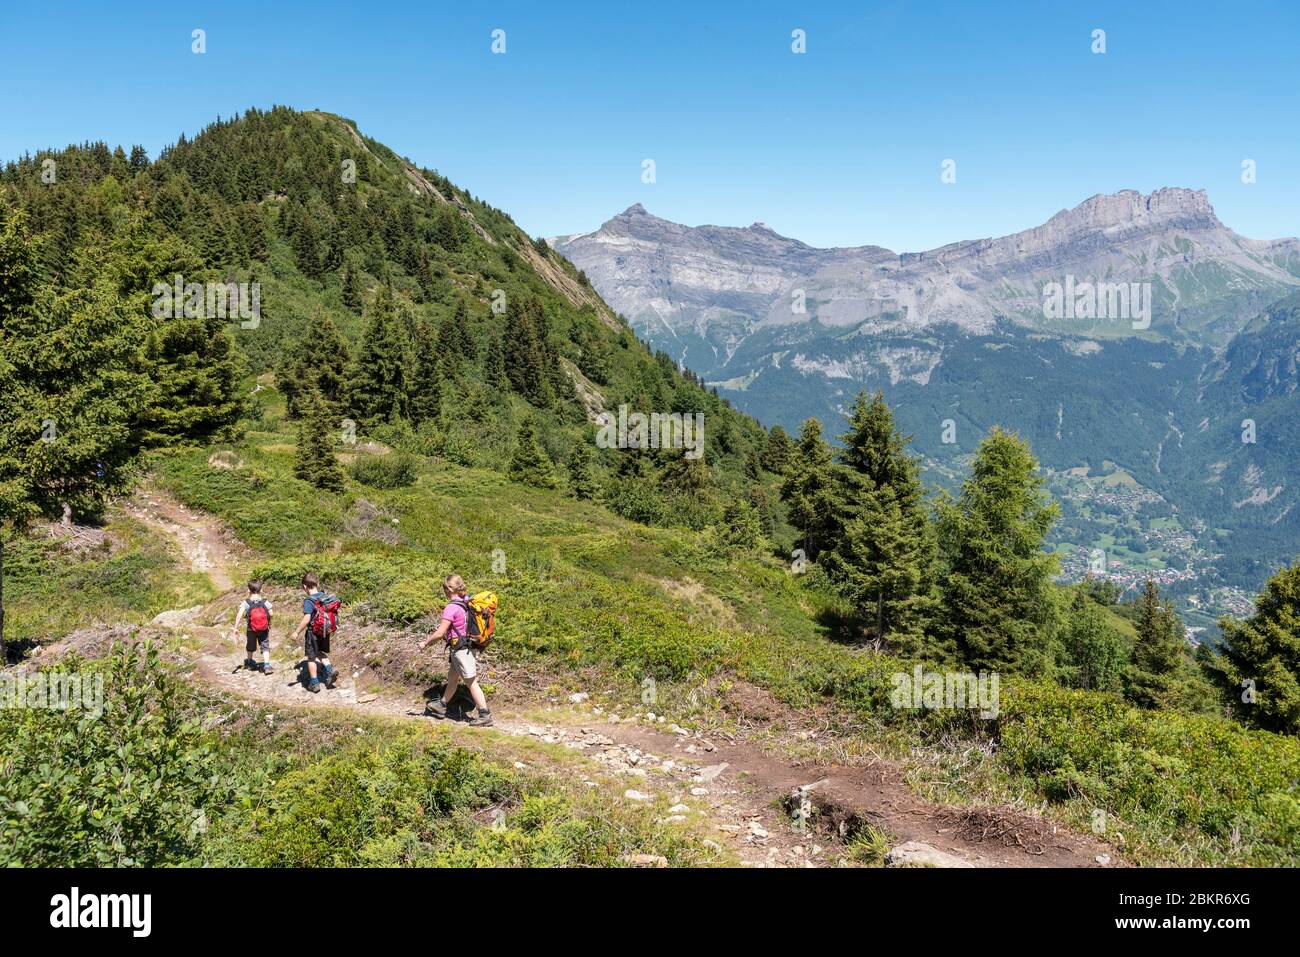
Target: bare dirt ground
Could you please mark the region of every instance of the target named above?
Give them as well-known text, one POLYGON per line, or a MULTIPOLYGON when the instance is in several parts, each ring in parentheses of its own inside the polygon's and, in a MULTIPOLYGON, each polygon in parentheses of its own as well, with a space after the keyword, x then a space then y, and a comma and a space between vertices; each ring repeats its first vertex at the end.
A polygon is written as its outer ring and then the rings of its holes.
MULTIPOLYGON (((909 789, 897 764, 881 759, 854 765, 820 765, 784 752, 779 743, 755 734, 702 733, 642 716, 624 717, 597 704, 600 688, 558 699, 543 692, 536 677, 492 667, 494 729, 487 731, 452 722, 454 735, 489 750, 495 735, 523 738, 577 755, 584 785, 621 787, 624 800, 669 805, 664 816, 711 831, 711 840, 749 866, 829 866, 840 861, 865 825, 885 834, 891 846, 918 841, 973 867, 1089 867, 1119 861, 1116 851, 1108 845, 1017 808, 952 806, 925 800, 909 789)), ((336 708, 403 721, 430 722, 423 714, 424 698, 436 691, 412 686, 350 648, 346 626, 336 636, 334 661, 341 677, 336 689, 314 695, 306 691, 300 675, 300 649, 276 648, 276 672, 268 676, 244 667, 243 641, 229 633, 240 594, 234 586, 244 549, 214 517, 190 510, 156 489, 147 487, 128 506, 129 513, 173 540, 194 571, 206 573, 226 595, 205 607, 164 613, 153 629, 181 633, 192 678, 234 696, 290 708, 336 708)), ((740 685, 734 704, 741 713, 782 707, 758 688, 740 685)), ((85 633, 43 650, 44 660, 83 642, 102 643, 102 636, 85 633)))

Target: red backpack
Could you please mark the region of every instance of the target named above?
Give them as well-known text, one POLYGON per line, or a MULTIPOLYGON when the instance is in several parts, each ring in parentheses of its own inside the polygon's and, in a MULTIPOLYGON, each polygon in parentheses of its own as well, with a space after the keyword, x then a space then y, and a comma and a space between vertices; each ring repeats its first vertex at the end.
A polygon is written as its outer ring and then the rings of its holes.
POLYGON ((329 638, 337 629, 338 611, 341 605, 340 599, 330 594, 323 594, 319 597, 311 597, 314 608, 310 625, 312 633, 319 638, 329 638))
POLYGON ((270 627, 270 611, 264 599, 255 599, 248 602, 248 629, 252 632, 258 633, 268 631, 270 627))

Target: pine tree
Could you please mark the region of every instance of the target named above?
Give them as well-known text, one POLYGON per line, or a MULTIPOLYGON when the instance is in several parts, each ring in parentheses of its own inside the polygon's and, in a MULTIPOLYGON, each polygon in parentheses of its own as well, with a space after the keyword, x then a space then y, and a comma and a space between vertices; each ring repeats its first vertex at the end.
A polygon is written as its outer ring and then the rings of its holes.
POLYGON ((246 406, 240 389, 242 367, 224 320, 214 316, 194 318, 179 317, 160 319, 144 340, 143 355, 157 391, 157 398, 140 418, 141 437, 145 444, 154 447, 172 447, 179 443, 205 440, 212 436, 229 437, 246 406))
POLYGON ((1148 708, 1169 708, 1178 705, 1178 679, 1183 657, 1182 626, 1171 604, 1160 599, 1159 589, 1149 578, 1137 603, 1136 628, 1137 634, 1126 682, 1126 697, 1138 705, 1148 708))
POLYGON ((594 472, 594 455, 590 441, 580 440, 574 446, 568 462, 569 486, 574 496, 580 500, 594 500, 598 494, 598 486, 594 472))
POLYGON ((1086 589, 1082 588, 1075 595, 1062 639, 1063 655, 1061 682, 1067 686, 1087 690, 1114 691, 1119 689, 1125 665, 1121 634, 1107 623, 1098 604, 1090 598, 1086 589))
POLYGON ((822 438, 821 426, 817 419, 809 418, 803 425, 795 459, 781 488, 781 497, 788 507, 788 521, 799 533, 798 542, 808 560, 815 560, 824 552, 834 547, 842 530, 843 504, 841 496, 842 487, 836 472, 829 447, 822 438))
POLYGON ((454 340, 461 355, 472 362, 478 358, 478 348, 470 328, 468 309, 464 301, 459 300, 454 311, 452 322, 454 340))
POLYGON ((295 476, 320 489, 333 492, 342 492, 345 486, 344 474, 333 451, 333 442, 336 423, 332 420, 325 402, 319 391, 313 385, 306 389, 302 401, 303 415, 299 423, 294 470, 295 476))
POLYGON ((363 309, 363 297, 359 269, 350 261, 345 264, 342 286, 342 301, 347 308, 354 313, 360 314, 363 309))
POLYGON ((525 417, 521 424, 517 435, 515 449, 508 468, 508 474, 512 480, 537 487, 554 488, 558 483, 551 461, 539 444, 534 421, 531 415, 525 417))
POLYGON ((956 501, 941 500, 937 528, 943 561, 940 582, 942 613, 936 629, 942 641, 939 652, 955 656, 973 669, 1039 673, 1046 667, 1051 611, 1050 591, 1057 566, 1055 557, 1042 552, 1042 544, 1059 510, 1045 493, 1038 465, 1025 441, 995 427, 981 443, 970 473, 956 501))
POLYGON ((1224 636, 1221 660, 1229 691, 1242 706, 1233 708, 1249 724, 1292 735, 1300 735, 1300 560, 1274 574, 1257 598, 1255 614, 1244 622, 1225 617, 1219 622, 1224 636))
POLYGON ((784 475, 794 453, 794 446, 785 430, 779 425, 774 425, 767 435, 760 460, 763 467, 770 472, 779 475, 784 475))
POLYGON ((905 451, 910 439, 897 431, 890 408, 879 391, 869 399, 865 391, 858 394, 847 432, 841 437, 845 506, 845 521, 842 539, 828 557, 827 567, 844 585, 866 627, 870 640, 887 642, 905 654, 919 654, 925 650, 925 631, 934 608, 934 546, 917 461, 905 451))
POLYGON ((314 320, 308 341, 303 344, 311 354, 308 365, 315 383, 327 405, 331 414, 340 418, 348 405, 348 379, 347 374, 350 364, 350 349, 348 343, 328 314, 318 313, 314 320))
POLYGON ((711 476, 708 467, 702 457, 690 458, 682 450, 671 450, 663 455, 666 460, 660 475, 660 484, 667 491, 691 495, 697 495, 708 489, 711 484, 711 476))
POLYGON ((348 394, 349 404, 359 420, 367 425, 395 421, 407 415, 408 375, 406 365, 406 352, 396 316, 392 289, 384 285, 373 303, 368 326, 349 377, 348 394))
POLYGON ((548 365, 547 327, 544 309, 540 300, 532 295, 512 296, 508 307, 504 357, 505 370, 512 388, 534 405, 543 408, 549 407, 553 400, 548 365))
POLYGON ((726 503, 721 523, 714 527, 712 534, 724 548, 742 555, 751 556, 763 549, 766 543, 763 533, 762 520, 754 506, 746 498, 734 497, 726 503))
POLYGON ((427 320, 422 319, 417 323, 409 406, 412 422, 417 426, 427 422, 437 422, 441 417, 443 390, 443 379, 438 344, 432 328, 427 320))
POLYGON ((488 342, 484 365, 484 380, 486 384, 495 387, 506 387, 510 384, 505 371, 504 350, 501 338, 493 335, 488 342))

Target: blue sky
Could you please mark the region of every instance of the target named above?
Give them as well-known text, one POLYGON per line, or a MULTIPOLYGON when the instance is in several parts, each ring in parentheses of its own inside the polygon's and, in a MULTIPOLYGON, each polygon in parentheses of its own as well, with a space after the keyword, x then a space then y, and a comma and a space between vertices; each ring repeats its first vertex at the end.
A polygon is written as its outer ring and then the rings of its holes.
POLYGON ((757 220, 815 245, 880 244, 902 252, 1028 228, 1096 193, 1175 186, 1205 188, 1223 221, 1248 237, 1271 238, 1300 233, 1299 4, 1286 0, 1233 3, 1036 2, 678 3, 492 3, 436 4, 214 2, 17 4, 6 0, 0 17, 0 159, 89 139, 158 148, 220 116, 279 103, 349 115, 367 133, 503 209, 535 236, 586 231, 635 202, 679 222, 745 225, 757 220), (1242 159, 1257 161, 1258 182, 1241 183, 1242 159), (807 53, 791 53, 791 30, 806 30, 807 53), (207 53, 191 53, 193 29, 207 31, 207 53), (506 30, 506 54, 491 53, 491 31, 506 30), (957 183, 939 181, 943 160, 956 160, 957 183), (1091 53, 1092 30, 1106 30, 1106 54, 1091 53), (642 160, 656 161, 656 183, 642 183, 642 160))

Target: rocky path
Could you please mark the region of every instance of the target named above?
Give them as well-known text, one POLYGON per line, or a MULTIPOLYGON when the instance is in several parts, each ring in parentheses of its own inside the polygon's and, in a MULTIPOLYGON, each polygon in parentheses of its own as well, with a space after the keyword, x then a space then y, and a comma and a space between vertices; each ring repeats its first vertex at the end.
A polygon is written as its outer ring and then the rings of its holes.
MULTIPOLYGON (((883 760, 864 766, 809 767, 741 736, 703 734, 673 725, 658 715, 616 715, 581 691, 564 700, 495 696, 494 729, 474 729, 449 720, 452 735, 490 750, 495 735, 523 738, 579 755, 582 784, 614 787, 626 801, 655 805, 668 821, 695 824, 710 832, 710 840, 749 866, 824 866, 838 864, 851 849, 853 836, 874 830, 887 837, 892 864, 969 867, 1076 867, 1109 864, 1114 853, 1108 846, 1021 810, 946 806, 918 798, 903 781, 899 769, 883 760)), ((153 626, 185 635, 193 677, 232 695, 288 708, 336 708, 405 721, 427 722, 420 693, 374 680, 362 662, 350 660, 345 630, 335 658, 341 677, 336 689, 313 696, 304 689, 293 649, 277 648, 277 671, 269 676, 243 668, 243 643, 228 633, 237 591, 209 605, 163 613, 153 626)), ((152 488, 127 507, 130 514, 173 539, 196 571, 208 573, 219 590, 231 590, 240 547, 212 516, 192 511, 152 488)))

